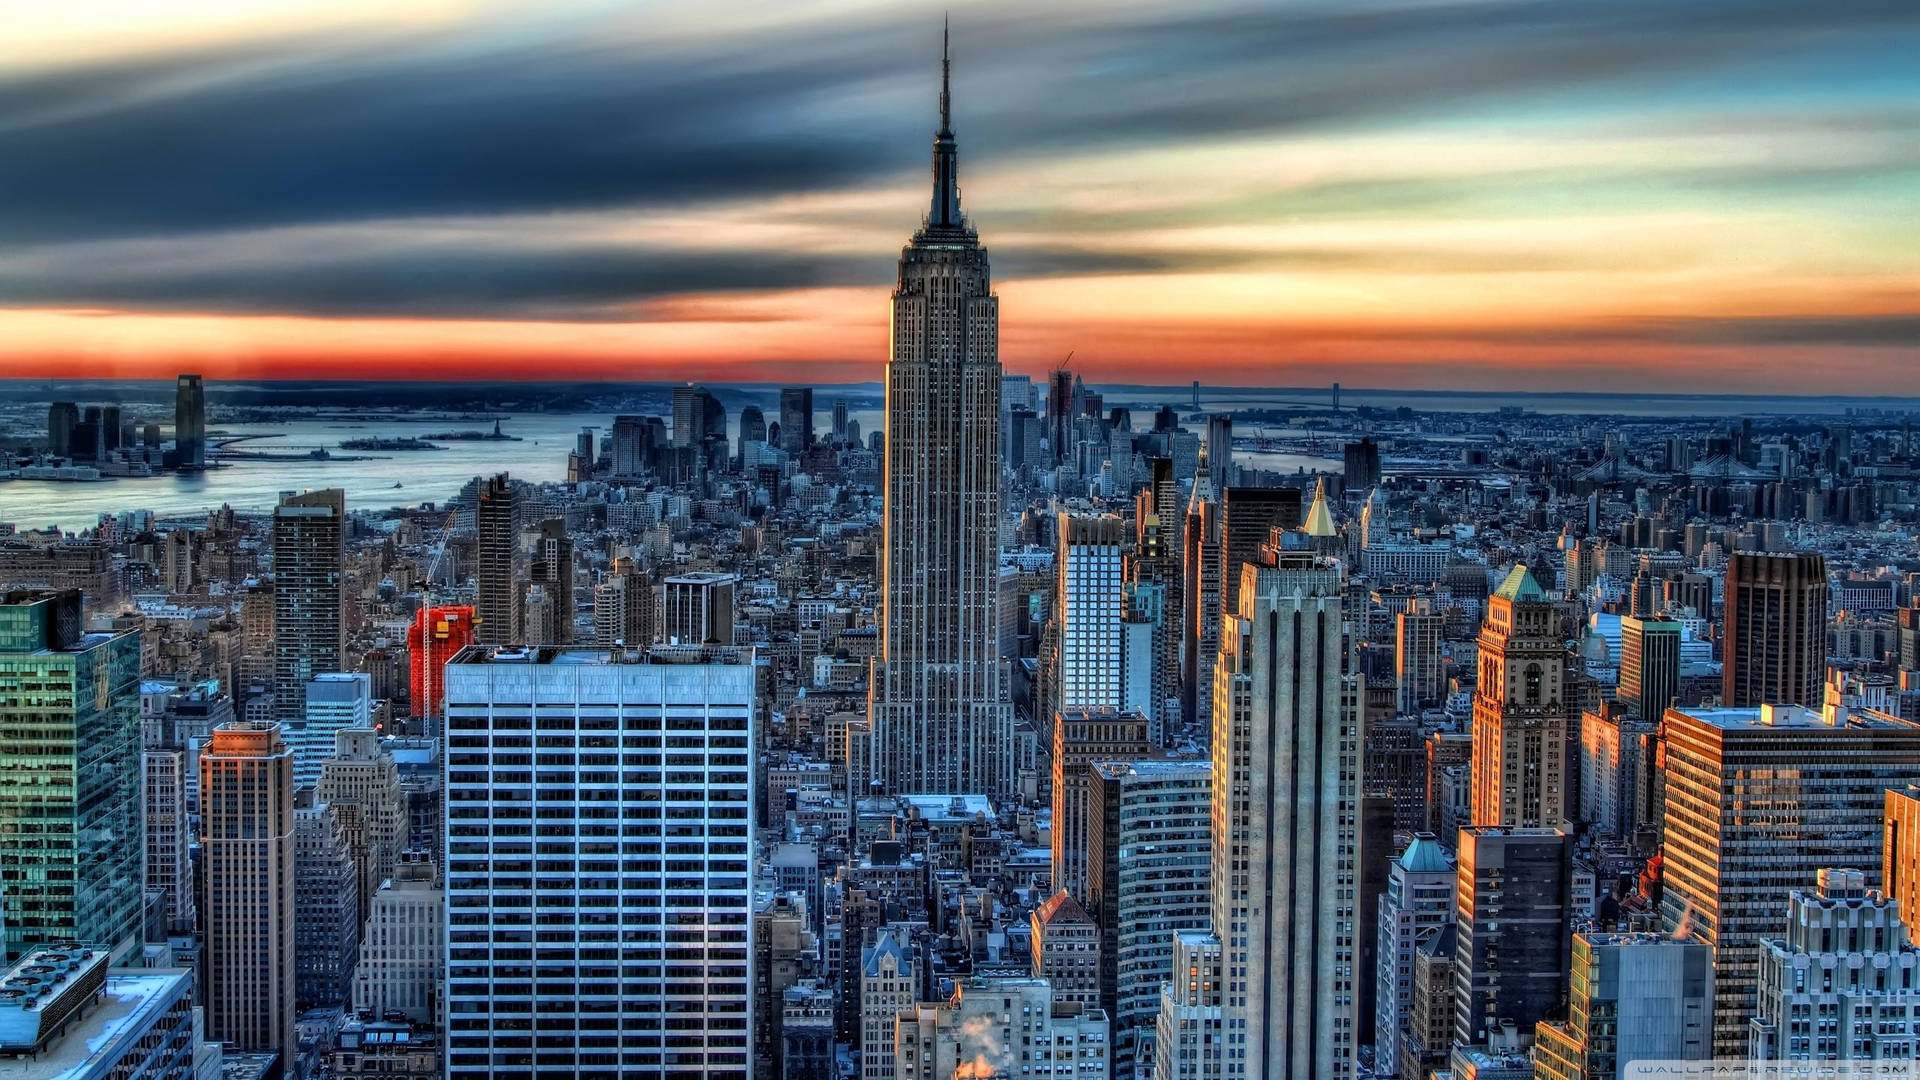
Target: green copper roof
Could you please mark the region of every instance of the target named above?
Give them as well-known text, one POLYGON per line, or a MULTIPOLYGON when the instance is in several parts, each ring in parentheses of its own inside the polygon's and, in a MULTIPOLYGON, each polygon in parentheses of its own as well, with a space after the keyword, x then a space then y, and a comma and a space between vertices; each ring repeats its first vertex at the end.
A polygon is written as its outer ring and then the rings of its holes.
POLYGON ((1515 566, 1505 579, 1495 591, 1494 596, 1511 601, 1547 601, 1551 599, 1523 563, 1515 566))

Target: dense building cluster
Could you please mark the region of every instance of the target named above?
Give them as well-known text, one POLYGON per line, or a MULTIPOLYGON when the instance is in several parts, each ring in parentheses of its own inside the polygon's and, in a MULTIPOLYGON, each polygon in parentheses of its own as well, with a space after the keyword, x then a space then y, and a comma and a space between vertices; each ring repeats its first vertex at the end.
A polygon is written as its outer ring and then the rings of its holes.
MULTIPOLYGON (((619 414, 565 448, 564 483, 481 475, 445 504, 353 512, 337 487, 179 520, 128 510, 75 533, 0 525, 0 911, 11 970, 0 982, 0 1057, 11 1070, 74 1055, 78 1076, 738 1077, 742 1080, 1247 1080, 1616 1077, 1632 1060, 1920 1058, 1920 457, 1908 415, 1632 418, 1285 405, 1208 415, 1169 402, 1139 417, 1067 369, 1036 381, 1003 372, 988 257, 959 203, 956 147, 944 92, 929 213, 900 256, 881 432, 796 386, 731 415, 715 388, 674 387, 663 415, 619 414)), ((200 380, 182 376, 172 449, 103 411, 56 402, 39 467, 151 459, 154 468, 210 468, 200 380)))

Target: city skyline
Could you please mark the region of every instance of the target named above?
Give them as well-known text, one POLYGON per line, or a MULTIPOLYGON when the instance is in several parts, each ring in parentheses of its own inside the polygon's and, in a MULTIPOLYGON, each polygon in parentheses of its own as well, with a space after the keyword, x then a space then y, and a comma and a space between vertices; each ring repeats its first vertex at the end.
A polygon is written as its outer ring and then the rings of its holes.
MULTIPOLYGON (((1008 370, 1042 372, 1070 352, 1089 377, 1146 383, 1173 363, 1204 363, 1213 383, 1599 391, 1628 376, 1650 392, 1876 392, 1909 387, 1920 311, 1915 295, 1913 73, 1897 59, 1920 31, 1912 11, 1864 0, 1819 8, 1750 0, 1672 8, 1633 4, 1201 8, 985 5, 955 13, 959 124, 973 132, 968 189, 995 240, 1008 370)), ((88 369, 115 377, 464 378, 761 379, 782 368, 813 382, 875 379, 887 338, 878 298, 900 220, 915 210, 936 9, 833 3, 774 13, 658 7, 643 21, 592 8, 482 8, 453 3, 393 15, 372 6, 113 10, 24 20, 19 59, 0 63, 0 123, 20 149, 0 171, 13 199, 0 217, 0 364, 29 379, 88 369)))

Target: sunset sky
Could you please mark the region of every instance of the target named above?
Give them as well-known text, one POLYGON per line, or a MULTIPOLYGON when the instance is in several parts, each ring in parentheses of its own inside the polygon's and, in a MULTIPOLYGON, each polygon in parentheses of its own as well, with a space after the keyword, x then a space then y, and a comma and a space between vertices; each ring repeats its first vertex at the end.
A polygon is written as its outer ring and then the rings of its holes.
MULTIPOLYGON (((1241 3, 1048 2, 953 4, 954 95, 964 204, 993 254, 1007 369, 1038 373, 1067 355, 1090 380, 1224 384, 1920 395, 1920 5, 1910 0, 1330 0, 1241 3)), ((880 378, 894 260, 927 205, 942 5, 854 1, 555 3, 132 0, 71 5, 0 3, 0 375, 252 378, 684 379, 835 382, 880 378)))

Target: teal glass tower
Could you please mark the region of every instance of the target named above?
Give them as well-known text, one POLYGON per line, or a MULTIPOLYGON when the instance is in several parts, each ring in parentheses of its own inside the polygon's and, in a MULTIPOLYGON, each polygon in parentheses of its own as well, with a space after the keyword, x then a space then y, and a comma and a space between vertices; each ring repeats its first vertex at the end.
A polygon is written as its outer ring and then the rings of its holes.
POLYGON ((140 942, 143 842, 140 802, 139 641, 137 632, 84 633, 79 591, 16 590, 0 597, 0 903, 4 904, 5 946, 9 960, 42 943, 77 941, 109 947, 120 959, 140 942))

